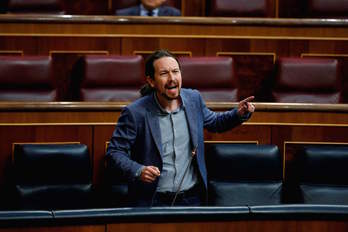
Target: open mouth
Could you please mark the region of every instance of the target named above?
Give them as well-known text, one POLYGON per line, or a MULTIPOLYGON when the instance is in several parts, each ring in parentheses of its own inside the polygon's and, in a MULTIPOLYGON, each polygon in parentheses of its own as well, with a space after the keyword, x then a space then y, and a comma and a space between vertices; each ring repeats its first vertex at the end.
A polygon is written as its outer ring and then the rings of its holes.
POLYGON ((174 86, 166 86, 166 89, 171 90, 171 89, 175 89, 179 86, 176 85, 174 86))

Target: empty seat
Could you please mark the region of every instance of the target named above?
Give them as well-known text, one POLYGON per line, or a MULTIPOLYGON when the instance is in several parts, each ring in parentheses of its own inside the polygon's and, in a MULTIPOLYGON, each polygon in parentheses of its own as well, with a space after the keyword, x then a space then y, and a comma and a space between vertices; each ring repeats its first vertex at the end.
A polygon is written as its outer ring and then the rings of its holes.
POLYGON ((348 16, 348 0, 308 0, 307 13, 308 17, 327 18, 347 18, 348 16))
POLYGON ((237 144, 217 144, 208 145, 206 157, 207 157, 207 167, 209 182, 208 191, 209 204, 219 206, 252 205, 261 205, 280 204, 282 200, 282 160, 277 146, 273 145, 237 144))
POLYGON ((266 17, 268 13, 269 3, 268 5, 268 0, 254 0, 250 1, 240 0, 210 0, 210 4, 208 4, 209 8, 208 14, 211 16, 237 17, 266 17))
POLYGON ((90 158, 87 146, 82 144, 14 144, 13 155, 14 185, 19 209, 61 209, 84 208, 91 206, 92 181, 90 158))
POLYGON ((302 154, 296 155, 296 159, 295 161, 298 168, 297 172, 298 174, 298 184, 301 198, 299 203, 312 204, 348 204, 348 146, 326 146, 314 145, 312 146, 308 146, 304 148, 302 154))
POLYGON ((144 65, 143 58, 138 55, 134 56, 98 55, 87 55, 80 60, 76 66, 74 73, 79 77, 74 77, 77 86, 75 100, 84 101, 132 101, 140 96, 139 90, 145 82, 144 71, 144 65))
POLYGON ((323 103, 339 103, 342 101, 341 92, 341 78, 342 70, 339 61, 335 59, 307 58, 280 58, 277 63, 277 73, 276 73, 271 92, 274 101, 277 102, 323 103))
POLYGON ((62 4, 59 0, 9 0, 8 5, 8 12, 11 13, 37 13, 56 14, 64 14, 64 12, 62 4))
POLYGON ((58 100, 56 87, 54 81, 52 59, 47 56, 0 56, 0 101, 53 101, 58 100))
POLYGON ((238 93, 236 85, 236 80, 234 64, 232 57, 180 57, 179 61, 181 65, 182 75, 182 82, 183 87, 187 88, 191 88, 198 89, 205 101, 227 101, 229 102, 238 100, 238 93))

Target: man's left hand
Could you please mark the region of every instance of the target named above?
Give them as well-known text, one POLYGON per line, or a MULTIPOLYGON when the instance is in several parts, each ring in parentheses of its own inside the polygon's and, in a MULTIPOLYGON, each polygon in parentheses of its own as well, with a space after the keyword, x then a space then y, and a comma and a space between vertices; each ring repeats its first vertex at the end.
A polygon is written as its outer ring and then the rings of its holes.
POLYGON ((255 106, 250 102, 256 97, 252 96, 250 96, 239 102, 238 107, 238 114, 242 117, 248 113, 251 113, 255 111, 255 106))

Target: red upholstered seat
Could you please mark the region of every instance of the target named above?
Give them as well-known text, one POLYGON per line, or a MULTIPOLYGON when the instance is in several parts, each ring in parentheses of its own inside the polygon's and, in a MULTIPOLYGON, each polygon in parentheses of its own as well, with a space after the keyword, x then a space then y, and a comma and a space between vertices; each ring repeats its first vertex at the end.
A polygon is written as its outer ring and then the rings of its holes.
POLYGON ((63 6, 60 0, 9 0, 8 5, 8 12, 13 13, 46 13, 53 14, 51 13, 58 14, 64 14, 63 6))
POLYGON ((57 100, 57 91, 54 85, 53 69, 52 60, 49 56, 0 56, 0 101, 53 101, 57 100))
POLYGON ((179 62, 181 63, 183 83, 183 87, 197 89, 200 91, 205 101, 237 101, 238 97, 237 90, 235 82, 235 72, 233 59, 230 57, 180 57, 179 62))
POLYGON ((80 82, 79 84, 78 95, 74 99, 81 101, 132 101, 140 96, 139 90, 145 82, 144 71, 144 62, 142 57, 137 55, 136 56, 96 55, 87 55, 80 60, 75 68, 79 77, 76 81, 80 82))
POLYGON ((251 0, 247 1, 243 0, 210 0, 210 6, 208 14, 211 16, 215 16, 236 17, 266 17, 268 13, 268 9, 269 5, 267 0, 251 0))
POLYGON ((308 58, 279 58, 277 65, 277 72, 273 83, 272 94, 275 102, 291 102, 314 103, 339 103, 341 100, 341 72, 340 63, 335 59, 308 58))
POLYGON ((348 18, 348 0, 308 0, 308 15, 312 17, 327 18, 327 17, 336 18, 348 18))

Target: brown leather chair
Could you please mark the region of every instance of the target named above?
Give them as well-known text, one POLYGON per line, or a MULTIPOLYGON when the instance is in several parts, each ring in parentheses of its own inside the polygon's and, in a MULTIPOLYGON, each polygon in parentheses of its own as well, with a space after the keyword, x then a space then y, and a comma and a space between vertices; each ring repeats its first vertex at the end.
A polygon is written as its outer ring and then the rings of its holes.
POLYGON ((267 17, 268 15, 269 4, 267 0, 253 0, 249 1, 241 0, 208 0, 207 6, 209 6, 208 11, 208 15, 211 16, 237 17, 267 17))
POLYGON ((307 9, 308 10, 307 14, 309 17, 324 18, 348 18, 348 0, 308 0, 308 4, 307 9))
POLYGON ((229 102, 238 100, 238 93, 235 81, 235 71, 233 59, 230 57, 180 57, 179 61, 181 65, 183 82, 183 87, 188 88, 198 89, 205 101, 227 101, 229 102))
POLYGON ((54 83, 52 59, 48 56, 0 56, 0 101, 55 101, 59 100, 57 97, 57 90, 54 83))
POLYGON ((339 103, 342 101, 341 92, 341 69, 339 61, 335 59, 307 58, 280 58, 277 63, 277 72, 273 81, 272 91, 271 89, 273 100, 276 102, 291 102, 314 103, 339 103))
POLYGON ((145 82, 144 71, 144 62, 142 56, 138 55, 132 56, 104 55, 88 55, 81 58, 75 67, 74 76, 77 79, 72 82, 77 82, 75 92, 74 100, 83 101, 132 101, 140 96, 139 90, 145 82))
POLYGON ((60 0, 9 0, 8 3, 8 12, 11 13, 38 13, 57 14, 64 14, 63 6, 60 0))

